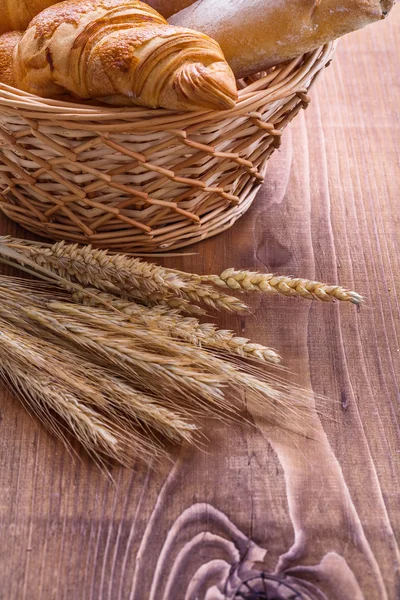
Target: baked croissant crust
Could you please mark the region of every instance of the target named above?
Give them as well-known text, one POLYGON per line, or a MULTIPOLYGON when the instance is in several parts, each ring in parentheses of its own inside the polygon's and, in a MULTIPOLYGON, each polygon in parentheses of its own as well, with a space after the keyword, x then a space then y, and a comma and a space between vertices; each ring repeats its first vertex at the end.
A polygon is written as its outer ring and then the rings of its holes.
POLYGON ((236 81, 217 42, 202 33, 169 25, 163 17, 148 5, 136 0, 68 0, 44 10, 31 22, 24 35, 7 34, 0 39, 0 80, 30 93, 51 98, 67 92, 80 99, 102 99, 115 104, 133 104, 177 110, 220 110, 232 108, 237 100, 236 81), (7 64, 7 55, 11 63, 7 64))
POLYGON ((25 30, 31 20, 43 10, 61 0, 0 0, 0 34, 7 32, 19 30, 25 30))

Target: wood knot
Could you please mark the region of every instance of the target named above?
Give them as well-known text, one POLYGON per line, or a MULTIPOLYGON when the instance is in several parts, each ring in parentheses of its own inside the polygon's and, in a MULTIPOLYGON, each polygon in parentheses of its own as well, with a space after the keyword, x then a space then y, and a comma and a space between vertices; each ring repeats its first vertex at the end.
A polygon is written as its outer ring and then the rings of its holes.
POLYGON ((234 600, 306 600, 303 594, 293 587, 285 578, 281 578, 261 572, 259 575, 250 578, 242 582, 233 596, 234 600))

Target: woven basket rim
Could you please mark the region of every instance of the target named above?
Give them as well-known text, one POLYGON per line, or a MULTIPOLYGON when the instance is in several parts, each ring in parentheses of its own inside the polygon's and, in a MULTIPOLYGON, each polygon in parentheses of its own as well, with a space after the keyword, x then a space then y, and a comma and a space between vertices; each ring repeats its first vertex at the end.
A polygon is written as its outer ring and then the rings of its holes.
POLYGON ((273 71, 249 84, 243 84, 239 92, 239 98, 235 108, 223 111, 204 111, 182 112, 163 109, 153 109, 139 106, 129 107, 117 107, 100 104, 82 103, 70 101, 49 99, 25 92, 13 87, 0 83, 0 113, 2 108, 18 114, 22 110, 36 113, 39 118, 55 121, 94 122, 110 120, 114 122, 130 123, 142 127, 146 127, 150 124, 158 128, 176 128, 183 129, 194 123, 205 122, 213 122, 223 119, 239 116, 243 112, 248 114, 252 104, 259 99, 270 103, 292 95, 294 85, 301 92, 302 78, 309 80, 319 71, 321 62, 328 62, 326 58, 334 53, 336 42, 330 42, 312 51, 289 61, 280 75, 279 81, 268 87, 268 79, 274 79, 273 71), (295 69, 302 62, 302 68, 295 69), (311 69, 307 68, 311 64, 311 69))
POLYGON ((0 210, 27 229, 43 236, 123 250, 147 252, 174 250, 199 241, 229 228, 249 208, 265 176, 269 157, 280 146, 283 128, 310 102, 308 91, 321 71, 330 63, 337 43, 329 43, 313 51, 252 77, 238 81, 239 100, 235 108, 225 111, 180 112, 140 107, 117 108, 112 106, 46 99, 0 84, 0 210))

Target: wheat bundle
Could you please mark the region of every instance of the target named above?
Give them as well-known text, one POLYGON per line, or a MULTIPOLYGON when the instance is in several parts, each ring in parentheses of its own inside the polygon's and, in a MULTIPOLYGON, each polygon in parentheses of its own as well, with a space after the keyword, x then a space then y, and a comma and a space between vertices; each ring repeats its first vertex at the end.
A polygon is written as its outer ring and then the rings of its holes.
POLYGON ((88 451, 99 460, 109 457, 125 465, 132 465, 137 455, 147 461, 165 454, 164 442, 195 443, 201 418, 238 419, 248 403, 271 422, 300 432, 311 405, 310 393, 291 385, 262 367, 279 362, 280 358, 274 350, 251 341, 181 313, 201 311, 207 306, 224 310, 245 310, 242 301, 218 291, 218 286, 241 291, 262 291, 330 300, 337 298, 358 304, 362 297, 337 286, 325 286, 319 283, 230 270, 221 275, 204 277, 160 267, 126 256, 61 243, 49 246, 3 237, 0 242, 0 259, 34 273, 47 282, 34 282, 0 275, 0 341, 1 375, 19 391, 33 411, 57 434, 63 432, 54 416, 68 426, 88 451))
POLYGON ((190 312, 190 303, 206 306, 222 310, 237 312, 244 311, 247 307, 240 299, 222 293, 210 285, 240 292, 257 291, 331 302, 335 300, 346 301, 359 305, 363 298, 358 294, 340 286, 334 286, 301 278, 295 278, 227 269, 220 276, 214 275, 200 276, 162 267, 122 254, 114 254, 88 246, 80 247, 76 244, 67 244, 62 241, 50 246, 27 242, 6 237, 0 237, 0 244, 8 248, 17 249, 22 256, 69 280, 75 280, 98 289, 135 300, 143 301, 147 304, 168 303, 170 306, 190 312))
POLYGON ((127 320, 137 322, 150 329, 157 329, 162 331, 173 338, 184 340, 196 346, 215 349, 227 354, 236 355, 249 360, 256 360, 277 365, 281 360, 276 351, 260 344, 252 343, 249 339, 237 336, 229 330, 219 330, 214 323, 201 323, 198 319, 181 315, 178 310, 165 306, 146 307, 136 303, 128 301, 100 291, 95 288, 89 288, 90 296, 75 291, 73 298, 78 302, 91 306, 101 306, 110 305, 122 313, 127 320))
POLYGON ((55 416, 68 426, 92 456, 98 458, 104 455, 113 458, 126 465, 132 464, 137 457, 149 460, 163 453, 163 449, 152 432, 157 431, 172 441, 191 440, 195 427, 176 412, 159 405, 151 398, 137 391, 106 371, 99 368, 66 349, 27 333, 20 327, 1 317, 0 322, 0 370, 2 377, 14 387, 29 406, 53 433, 64 439, 63 430, 55 416))

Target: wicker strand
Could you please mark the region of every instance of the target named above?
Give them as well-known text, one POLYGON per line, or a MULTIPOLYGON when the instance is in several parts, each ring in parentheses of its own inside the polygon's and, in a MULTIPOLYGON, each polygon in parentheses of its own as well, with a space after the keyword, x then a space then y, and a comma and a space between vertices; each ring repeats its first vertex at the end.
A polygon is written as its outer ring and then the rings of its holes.
POLYGON ((150 253, 175 250, 217 234, 232 226, 251 205, 265 177, 268 159, 280 144, 283 129, 309 102, 308 91, 318 75, 331 60, 336 45, 327 45, 268 72, 239 82, 239 101, 233 110, 185 113, 136 107, 121 109, 40 98, 0 84, 0 211, 33 232, 53 240, 65 240, 123 251, 150 253))

